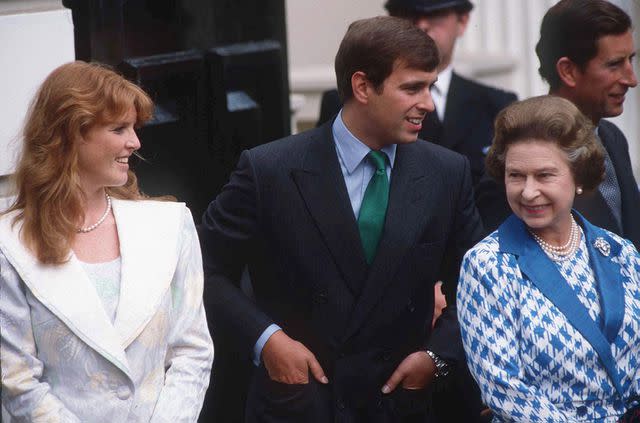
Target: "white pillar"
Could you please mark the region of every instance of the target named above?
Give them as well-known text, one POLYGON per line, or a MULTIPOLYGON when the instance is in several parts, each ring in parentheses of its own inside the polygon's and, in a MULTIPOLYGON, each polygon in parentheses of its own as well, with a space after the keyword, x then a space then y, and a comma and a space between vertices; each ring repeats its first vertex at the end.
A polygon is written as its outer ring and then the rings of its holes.
POLYGON ((20 135, 27 108, 38 86, 53 69, 63 63, 74 60, 74 41, 71 11, 63 7, 60 0, 10 0, 0 2, 0 58, 3 65, 0 76, 0 92, 2 96, 0 103, 0 198, 9 195, 10 191, 8 177, 14 170, 21 143, 20 135))

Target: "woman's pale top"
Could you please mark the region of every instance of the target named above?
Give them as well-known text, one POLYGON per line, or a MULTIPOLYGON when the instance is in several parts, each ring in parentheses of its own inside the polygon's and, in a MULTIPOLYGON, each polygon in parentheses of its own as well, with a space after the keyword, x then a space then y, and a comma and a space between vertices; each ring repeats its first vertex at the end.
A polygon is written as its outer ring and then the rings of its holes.
POLYGON ((494 411, 495 421, 558 422, 615 422, 640 392, 640 258, 633 244, 607 231, 593 226, 578 216, 584 234, 580 248, 573 259, 563 262, 552 262, 528 234, 521 220, 512 215, 501 227, 470 250, 464 258, 458 288, 458 313, 464 345, 470 369, 481 389, 484 402, 494 411))
POLYGON ((113 200, 113 208, 120 243, 121 263, 121 287, 115 320, 111 322, 92 283, 76 257, 72 253, 68 262, 57 266, 41 264, 22 244, 18 236, 20 223, 12 227, 13 213, 0 217, 0 299, 2 394, 3 405, 16 421, 45 422, 196 422, 208 384, 213 357, 213 347, 207 326, 203 303, 203 277, 201 253, 193 219, 183 203, 113 200))
POLYGON ((94 286, 109 319, 113 323, 114 323, 120 295, 121 263, 121 258, 117 257, 116 259, 106 262, 92 263, 80 262, 87 275, 94 286))

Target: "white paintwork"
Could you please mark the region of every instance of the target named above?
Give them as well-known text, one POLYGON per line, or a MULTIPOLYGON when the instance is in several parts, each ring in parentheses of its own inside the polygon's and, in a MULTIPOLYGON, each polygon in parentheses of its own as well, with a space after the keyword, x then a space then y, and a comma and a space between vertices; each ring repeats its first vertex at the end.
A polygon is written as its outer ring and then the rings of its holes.
MULTIPOLYGON (((60 1, 48 2, 40 0, 33 2, 33 9, 29 9, 27 2, 19 2, 11 1, 0 5, 0 60, 3 64, 0 72, 0 91, 2 95, 0 102, 0 175, 7 175, 14 171, 20 144, 20 133, 28 106, 38 86, 52 69, 63 63, 74 60, 73 24, 70 10, 63 8, 60 1)), ((7 182, 3 178, 0 183, 4 187, 7 182)), ((0 187, 0 192, 5 188, 0 187)))

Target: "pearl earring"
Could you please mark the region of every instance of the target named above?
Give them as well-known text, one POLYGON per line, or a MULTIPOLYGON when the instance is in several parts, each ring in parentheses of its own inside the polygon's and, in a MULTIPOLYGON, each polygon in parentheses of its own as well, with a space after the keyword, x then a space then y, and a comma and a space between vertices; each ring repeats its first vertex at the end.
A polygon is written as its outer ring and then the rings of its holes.
POLYGON ((576 193, 577 195, 581 195, 583 192, 583 191, 582 187, 577 187, 576 189, 576 193))

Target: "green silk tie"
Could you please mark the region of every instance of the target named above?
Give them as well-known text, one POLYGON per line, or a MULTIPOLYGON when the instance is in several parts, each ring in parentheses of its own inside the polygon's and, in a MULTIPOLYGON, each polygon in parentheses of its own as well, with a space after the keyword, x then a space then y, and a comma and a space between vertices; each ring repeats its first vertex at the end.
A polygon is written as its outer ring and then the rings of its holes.
POLYGON ((388 159, 386 154, 382 152, 371 150, 368 155, 369 160, 373 163, 376 169, 367 186, 362 202, 358 218, 358 225, 361 239, 367 263, 371 264, 375 256, 379 241, 382 235, 388 202, 389 190, 389 183, 386 170, 386 164, 388 159))

